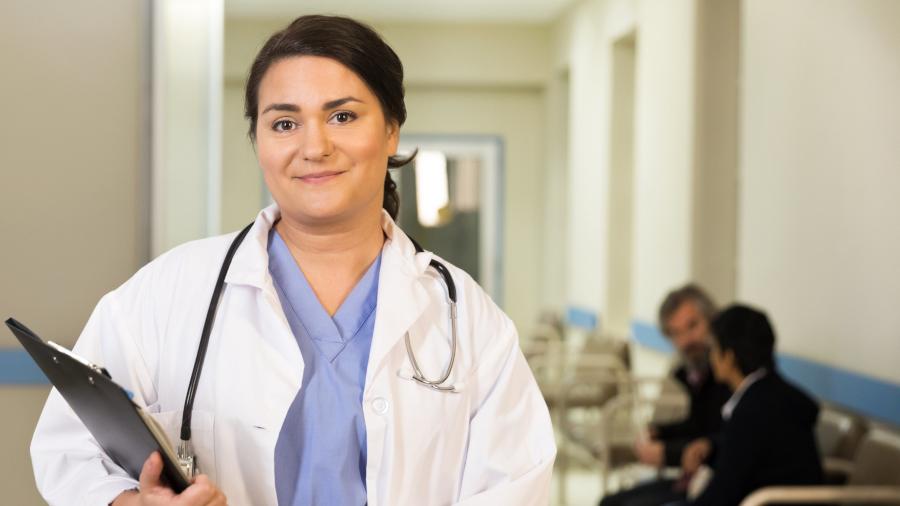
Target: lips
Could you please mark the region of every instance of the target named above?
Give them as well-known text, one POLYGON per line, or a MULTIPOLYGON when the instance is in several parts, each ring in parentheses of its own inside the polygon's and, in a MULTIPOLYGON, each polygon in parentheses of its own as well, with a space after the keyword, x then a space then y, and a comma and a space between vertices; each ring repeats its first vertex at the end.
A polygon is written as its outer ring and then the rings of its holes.
POLYGON ((295 178, 307 183, 317 184, 318 183, 323 183, 331 180, 344 173, 344 171, 322 171, 300 176, 295 178))

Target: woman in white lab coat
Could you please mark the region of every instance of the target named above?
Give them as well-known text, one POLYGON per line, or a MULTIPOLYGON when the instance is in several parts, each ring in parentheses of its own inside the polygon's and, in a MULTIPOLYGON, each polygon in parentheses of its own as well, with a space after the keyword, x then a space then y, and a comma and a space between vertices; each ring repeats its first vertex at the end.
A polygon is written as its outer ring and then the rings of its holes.
MULTIPOLYGON (((360 502, 372 505, 546 505, 555 450, 554 439, 546 406, 520 350, 515 326, 466 273, 446 263, 458 296, 458 343, 453 368, 443 386, 453 386, 452 392, 430 388, 412 379, 411 350, 424 374, 433 379, 447 369, 453 348, 447 287, 430 263, 435 254, 420 252, 396 225, 397 194, 387 170, 409 162, 396 157, 400 125, 405 121, 401 63, 392 50, 368 27, 343 17, 303 16, 271 38, 257 56, 248 79, 246 113, 264 177, 276 204, 261 211, 236 251, 225 280, 193 406, 191 443, 202 474, 179 496, 160 482, 161 461, 156 454, 148 458, 138 482, 107 457, 55 389, 49 397, 31 446, 38 489, 50 504, 253 504, 348 503, 341 494, 354 488, 363 491, 360 502), (363 356, 356 403, 320 404, 297 404, 307 389, 318 388, 309 373, 312 368, 296 318, 287 312, 285 283, 299 283, 315 293, 305 301, 333 318, 366 278, 377 295, 363 356), (272 246, 276 240, 298 267, 292 281, 275 272, 272 246), (343 459, 359 467, 351 476, 328 476, 329 465, 343 459), (333 427, 357 427, 362 444, 344 436, 331 437, 333 427), (341 449, 332 453, 314 446, 320 440, 330 440, 341 449), (284 443, 295 436, 308 445, 284 443)), ((159 421, 172 441, 178 441, 185 397, 211 295, 224 257, 236 234, 187 243, 160 256, 99 302, 74 350, 105 367, 159 421)))

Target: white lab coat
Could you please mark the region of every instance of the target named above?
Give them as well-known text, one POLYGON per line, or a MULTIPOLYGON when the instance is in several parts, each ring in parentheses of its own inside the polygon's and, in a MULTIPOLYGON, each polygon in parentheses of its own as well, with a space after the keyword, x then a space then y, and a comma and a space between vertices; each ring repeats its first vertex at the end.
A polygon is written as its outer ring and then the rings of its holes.
MULTIPOLYGON (((413 382, 403 338, 407 330, 423 373, 434 379, 444 370, 450 355, 449 309, 443 285, 433 269, 426 269, 432 253, 416 254, 412 243, 385 213, 382 224, 388 239, 383 249, 375 325, 363 396, 368 456, 366 477, 369 506, 422 505, 547 505, 555 446, 548 410, 519 347, 515 326, 466 273, 447 263, 459 291, 459 348, 451 380, 459 393, 440 393, 413 382)), ((223 490, 231 505, 275 505, 274 448, 284 418, 301 385, 304 363, 268 273, 267 234, 280 213, 275 205, 262 211, 236 254, 226 280, 194 406, 193 445, 201 468, 223 490)), ((234 234, 186 243, 157 258, 98 303, 75 347, 76 352, 101 365, 160 421, 173 443, 178 440, 183 403, 210 297, 220 265, 234 234)), ((50 504, 102 505, 138 484, 105 455, 59 394, 53 390, 41 415, 31 447, 37 486, 50 504)))

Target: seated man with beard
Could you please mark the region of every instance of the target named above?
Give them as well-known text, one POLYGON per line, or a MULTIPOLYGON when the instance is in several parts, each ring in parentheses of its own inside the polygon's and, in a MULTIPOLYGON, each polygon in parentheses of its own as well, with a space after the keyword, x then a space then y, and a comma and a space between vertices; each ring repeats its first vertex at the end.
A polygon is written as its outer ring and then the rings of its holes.
MULTIPOLYGON (((721 430, 721 409, 731 394, 727 386, 714 378, 709 363, 709 350, 710 344, 709 325, 716 309, 709 296, 698 286, 690 284, 673 291, 666 296, 659 310, 659 323, 662 331, 668 337, 680 356, 682 363, 674 372, 675 379, 684 386, 690 397, 689 415, 683 422, 650 428, 648 439, 639 441, 634 445, 637 456, 642 463, 655 467, 680 466, 687 446, 693 441, 704 438, 710 438, 721 430)), ((659 479, 604 498, 600 506, 657 506, 666 502, 684 498, 684 489, 674 479, 659 479)))

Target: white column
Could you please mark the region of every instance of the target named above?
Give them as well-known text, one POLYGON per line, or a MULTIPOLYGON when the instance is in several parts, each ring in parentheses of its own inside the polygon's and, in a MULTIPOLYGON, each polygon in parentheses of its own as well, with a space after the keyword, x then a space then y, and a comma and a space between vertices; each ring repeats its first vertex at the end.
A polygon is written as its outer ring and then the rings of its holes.
POLYGON ((221 166, 221 129, 224 10, 223 0, 159 0, 154 3, 153 22, 153 138, 152 255, 157 255, 183 242, 219 233, 220 222, 221 166))

